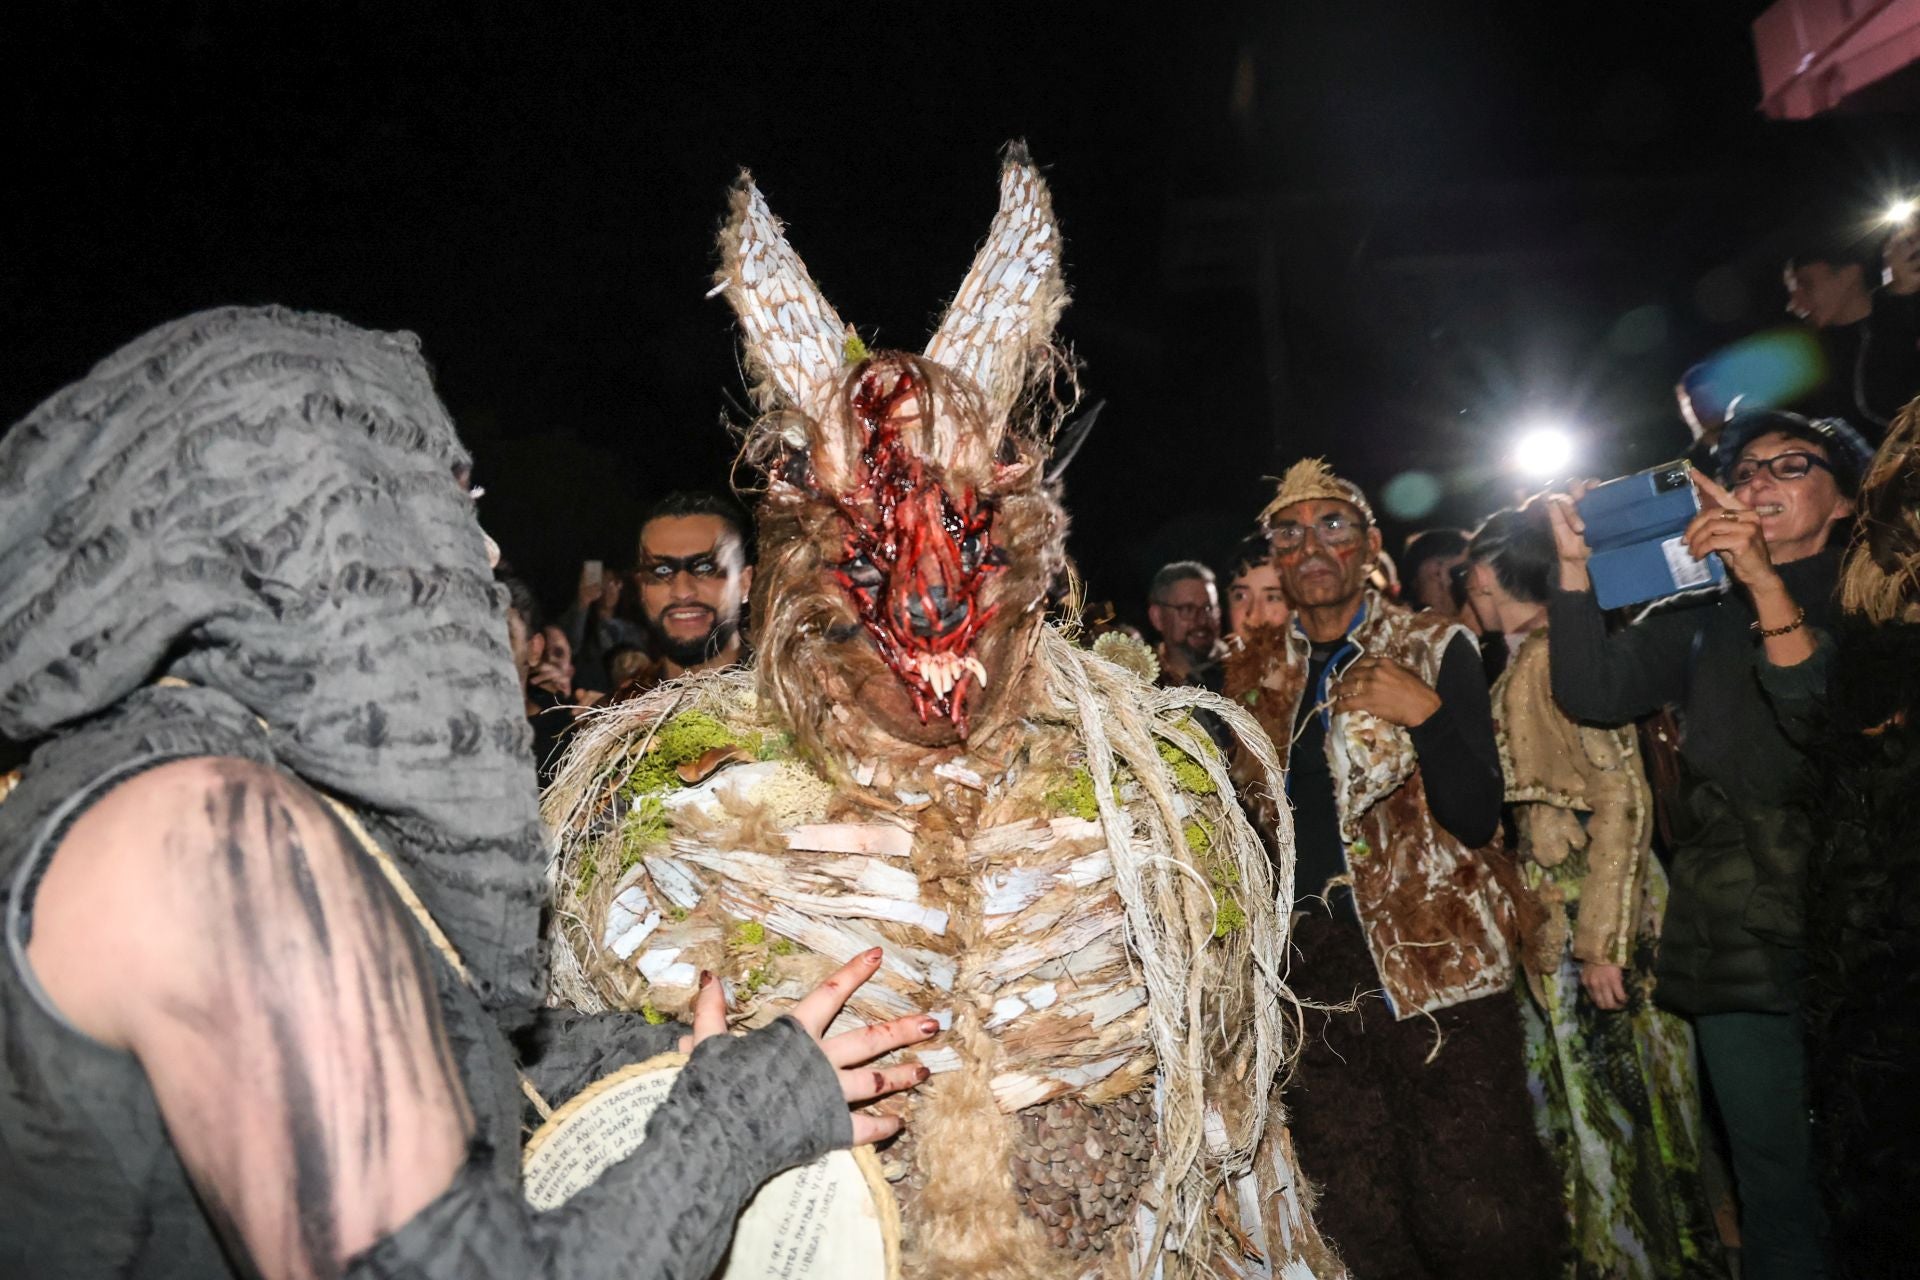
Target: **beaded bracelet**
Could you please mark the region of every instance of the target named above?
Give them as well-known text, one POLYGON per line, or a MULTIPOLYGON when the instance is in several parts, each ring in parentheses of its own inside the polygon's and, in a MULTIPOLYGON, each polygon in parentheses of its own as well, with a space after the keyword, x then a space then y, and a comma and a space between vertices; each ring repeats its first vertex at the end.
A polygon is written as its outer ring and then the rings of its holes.
POLYGON ((1798 607, 1792 621, 1779 627, 1770 629, 1763 628, 1757 618, 1751 625, 1751 629, 1757 632, 1764 638, 1772 638, 1782 636, 1800 628, 1804 625, 1806 615, 1803 607, 1798 607))

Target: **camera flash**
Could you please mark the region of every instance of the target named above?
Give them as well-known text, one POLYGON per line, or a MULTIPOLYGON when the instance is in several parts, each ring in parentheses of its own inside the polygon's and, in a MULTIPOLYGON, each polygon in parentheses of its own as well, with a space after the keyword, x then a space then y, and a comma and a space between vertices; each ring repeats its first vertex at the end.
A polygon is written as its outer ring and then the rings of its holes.
POLYGON ((1916 213, 1920 211, 1920 200, 1913 198, 1901 198, 1890 201, 1882 215, 1882 221, 1888 225, 1900 225, 1908 222, 1914 218, 1916 213))
POLYGON ((1551 424, 1537 424, 1523 430, 1514 441, 1510 461, 1515 470, 1532 479, 1549 479, 1563 473, 1574 459, 1575 445, 1572 433, 1562 426, 1551 424))

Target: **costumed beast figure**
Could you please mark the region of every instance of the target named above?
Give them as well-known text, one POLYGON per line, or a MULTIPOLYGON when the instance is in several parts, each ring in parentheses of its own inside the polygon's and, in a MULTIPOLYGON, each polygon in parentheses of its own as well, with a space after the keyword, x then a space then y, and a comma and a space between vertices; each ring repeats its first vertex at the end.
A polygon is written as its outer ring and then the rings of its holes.
MULTIPOLYGON (((1284 921, 1268 856, 1235 800, 1224 761, 1193 714, 1203 707, 1231 727, 1280 790, 1271 746, 1246 714, 1201 689, 1160 689, 1067 641, 1043 617, 1048 586, 1064 568, 1064 515, 1046 471, 1059 358, 1050 336, 1065 299, 1048 191, 1021 147, 1009 150, 992 230, 925 353, 869 352, 824 300, 748 177, 734 190, 716 285, 737 311, 758 408, 743 456, 765 476, 752 607, 757 668, 677 681, 585 724, 545 804, 562 835, 557 993, 573 1005, 683 1013, 703 968, 727 980, 736 1025, 757 1026, 781 1014, 827 970, 878 944, 886 962, 847 1007, 853 1021, 933 1012, 947 1029, 918 1055, 934 1076, 909 1102, 906 1136, 881 1156, 904 1218, 904 1270, 920 1277, 1330 1276, 1339 1266, 1315 1233, 1274 1087, 1285 1062, 1284 921)), ((1285 829, 1280 876, 1292 876, 1285 829)))

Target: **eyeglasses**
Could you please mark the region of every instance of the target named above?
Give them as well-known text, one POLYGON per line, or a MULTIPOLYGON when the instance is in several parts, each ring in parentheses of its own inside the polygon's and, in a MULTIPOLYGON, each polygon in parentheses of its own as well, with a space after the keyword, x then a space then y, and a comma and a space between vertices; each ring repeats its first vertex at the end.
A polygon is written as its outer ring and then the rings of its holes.
POLYGON ((1792 481, 1804 478, 1816 467, 1831 474, 1835 471, 1828 461, 1810 453, 1793 451, 1766 458, 1747 458, 1737 461, 1727 473, 1727 485, 1736 488, 1750 482, 1765 468, 1776 480, 1792 481))
POLYGON ((1359 540, 1368 527, 1364 521, 1341 513, 1328 513, 1311 525, 1289 522, 1277 524, 1272 529, 1271 538, 1274 551, 1282 555, 1293 553, 1304 547, 1309 531, 1313 533, 1323 547, 1332 548, 1348 546, 1359 540))

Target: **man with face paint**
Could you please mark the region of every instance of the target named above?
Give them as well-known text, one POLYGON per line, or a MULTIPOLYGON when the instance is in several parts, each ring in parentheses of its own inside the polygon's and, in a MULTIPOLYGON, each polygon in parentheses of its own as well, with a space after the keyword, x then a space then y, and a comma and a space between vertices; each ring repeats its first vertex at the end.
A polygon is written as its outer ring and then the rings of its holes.
POLYGON ((672 493, 653 506, 641 528, 636 579, 643 613, 659 660, 621 691, 629 696, 691 672, 717 670, 743 661, 742 622, 754 572, 747 553, 746 517, 732 503, 712 493, 672 493))
POLYGON ((1554 1175, 1533 1126, 1523 1066, 1522 1030, 1512 988, 1524 910, 1532 906, 1499 837, 1502 783, 1486 686, 1474 637, 1450 617, 1399 607, 1367 584, 1382 541, 1365 495, 1317 459, 1291 467, 1263 515, 1293 619, 1284 630, 1256 633, 1227 662, 1227 696, 1254 711, 1287 764, 1298 861, 1293 982, 1303 997, 1331 1007, 1311 1015, 1293 1091, 1296 1142, 1306 1176, 1322 1184, 1321 1221, 1356 1275, 1469 1277, 1553 1274, 1565 1222, 1554 1175))

